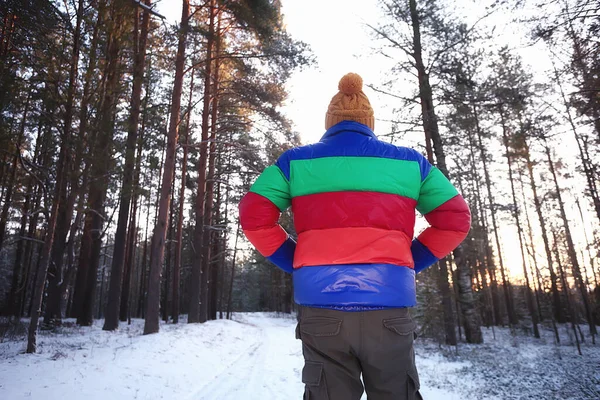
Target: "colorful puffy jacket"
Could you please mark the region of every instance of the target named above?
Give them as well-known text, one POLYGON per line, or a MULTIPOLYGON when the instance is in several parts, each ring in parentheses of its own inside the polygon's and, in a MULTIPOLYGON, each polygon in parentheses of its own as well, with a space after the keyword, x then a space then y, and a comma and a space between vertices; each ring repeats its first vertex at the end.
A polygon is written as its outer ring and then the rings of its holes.
POLYGON ((289 150, 262 173, 240 203, 240 221, 246 236, 262 255, 286 272, 293 273, 295 302, 307 306, 346 309, 366 309, 386 307, 408 307, 416 305, 415 274, 444 257, 463 241, 470 229, 470 212, 466 202, 444 175, 415 150, 380 141, 367 126, 351 121, 342 121, 329 129, 318 143, 289 150), (278 223, 281 212, 292 205, 295 228, 298 234, 297 244, 278 223), (415 209, 424 215, 430 226, 414 240, 415 209))

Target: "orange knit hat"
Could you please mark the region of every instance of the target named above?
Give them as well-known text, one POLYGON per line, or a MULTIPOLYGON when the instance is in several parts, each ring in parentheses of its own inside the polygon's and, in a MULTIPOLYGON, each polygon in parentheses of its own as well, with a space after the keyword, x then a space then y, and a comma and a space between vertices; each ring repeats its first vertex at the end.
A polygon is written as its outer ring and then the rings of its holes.
POLYGON ((339 92, 333 97, 330 103, 326 114, 325 127, 327 129, 340 122, 346 120, 356 121, 367 126, 372 130, 374 129, 374 112, 367 97, 362 90, 363 80, 357 73, 348 73, 341 78, 338 85, 339 92))

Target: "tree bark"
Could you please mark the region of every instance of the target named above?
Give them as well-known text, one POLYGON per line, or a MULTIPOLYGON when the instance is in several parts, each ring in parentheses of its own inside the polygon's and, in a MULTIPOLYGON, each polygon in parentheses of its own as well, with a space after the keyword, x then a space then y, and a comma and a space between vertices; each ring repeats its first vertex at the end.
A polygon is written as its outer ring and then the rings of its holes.
POLYGON ((194 85, 194 75, 192 72, 190 80, 190 88, 187 109, 185 133, 185 137, 183 147, 183 156, 181 172, 181 182, 179 198, 179 207, 176 236, 175 259, 173 274, 172 291, 173 295, 172 302, 172 316, 174 325, 179 322, 180 286, 180 280, 182 260, 183 228, 185 196, 187 177, 187 170, 190 130, 190 123, 192 111, 192 104, 194 85))
POLYGON ((583 280, 576 252, 564 206, 555 168, 551 157, 550 148, 546 145, 545 149, 550 170, 556 190, 557 199, 565 233, 567 244, 567 248, 573 271, 573 275, 580 292, 583 302, 592 342, 595 343, 596 328, 588 296, 587 289, 583 280))
POLYGON ((526 284, 526 299, 528 308, 532 321, 534 335, 536 338, 540 338, 538 323, 537 313, 534 306, 526 263, 526 258, 524 250, 523 235, 519 213, 518 203, 515 189, 511 153, 509 147, 509 140, 504 112, 501 104, 499 110, 501 121, 503 137, 503 142, 506 153, 505 155, 507 159, 509 174, 509 178, 511 189, 513 204, 512 214, 516 224, 520 246, 522 261, 523 272, 526 284))
POLYGON ((557 261, 559 273, 563 290, 565 294, 567 305, 567 309, 569 314, 570 324, 575 338, 578 351, 579 355, 582 355, 578 333, 576 327, 577 320, 571 298, 570 291, 565 275, 564 269, 561 262, 558 247, 558 243, 556 234, 553 230, 552 234, 553 234, 555 257, 557 261))
POLYGON ((214 0, 209 0, 209 28, 206 47, 206 66, 204 76, 204 90, 201 135, 200 152, 197 170, 197 191, 195 205, 196 218, 194 232, 194 249, 195 255, 193 259, 192 265, 190 299, 190 307, 188 317, 188 323, 206 322, 206 301, 202 305, 203 297, 202 288, 206 288, 208 284, 208 277, 203 269, 203 262, 202 258, 203 252, 203 235, 205 232, 204 226, 205 220, 204 215, 206 188, 206 170, 208 154, 207 147, 209 130, 210 108, 211 93, 212 63, 215 26, 215 9, 214 0), (204 315, 202 315, 202 310, 205 310, 204 315))
MULTIPOLYGON (((80 106, 79 121, 79 137, 83 144, 84 138, 87 137, 88 123, 88 109, 91 98, 92 84, 93 75, 96 71, 97 51, 99 40, 99 28, 103 23, 104 1, 101 1, 98 6, 98 15, 93 30, 90 48, 88 65, 85 73, 83 94, 80 106)), ((80 254, 73 297, 73 303, 71 309, 71 316, 78 318, 82 315, 83 309, 83 305, 87 292, 87 285, 89 266, 87 262, 87 258, 90 254, 85 254, 84 247, 90 245, 86 241, 91 239, 90 233, 91 225, 87 222, 88 218, 86 216, 84 226, 84 232, 81 241, 80 254)), ((79 189, 83 191, 88 189, 87 185, 85 184, 79 189)), ((88 150, 90 156, 94 145, 92 144, 88 150)))
MULTIPOLYGON (((44 322, 51 325, 61 322, 63 316, 61 310, 61 296, 65 282, 63 274, 63 264, 67 235, 70 229, 74 206, 76 199, 76 191, 72 186, 70 195, 67 194, 67 187, 65 183, 60 194, 59 205, 55 235, 51 257, 51 267, 53 273, 48 283, 46 307, 45 311, 44 322)), ((76 88, 80 50, 81 29, 85 4, 83 0, 79 0, 77 11, 76 24, 74 33, 68 85, 63 128, 66 142, 63 144, 70 147, 76 88)), ((65 175, 74 175, 79 173, 73 167, 72 156, 65 153, 64 167, 65 175)), ((80 147, 74 154, 77 159, 81 153, 80 147)))
POLYGON ((120 78, 119 63, 121 48, 121 32, 124 18, 123 13, 124 4, 122 0, 113 4, 111 10, 112 18, 108 25, 109 33, 107 48, 107 60, 105 70, 106 82, 99 117, 97 136, 92 156, 90 172, 91 176, 88 204, 89 231, 86 237, 92 242, 87 245, 89 249, 89 259, 80 261, 89 263, 85 296, 82 313, 79 319, 82 325, 91 325, 93 321, 98 268, 102 242, 102 233, 105 220, 105 203, 109 181, 109 172, 112 164, 111 157, 113 148, 114 118, 119 95, 119 84, 120 78))
MULTIPOLYGON (((145 63, 146 47, 149 25, 149 12, 144 10, 141 31, 138 35, 138 8, 135 7, 134 40, 134 51, 133 84, 129 119, 127 125, 128 132, 126 144, 126 153, 120 199, 120 203, 111 270, 105 321, 103 330, 114 330, 118 328, 121 303, 121 298, 127 229, 133 189, 133 184, 135 169, 135 158, 140 111, 141 96, 145 63)), ((145 4, 150 7, 150 0, 146 0, 145 4)))
POLYGON ((542 211, 541 202, 537 193, 537 185, 534 177, 533 164, 530 157, 529 147, 527 144, 526 153, 526 160, 530 181, 530 185, 533 193, 534 203, 540 225, 548 267, 550 275, 552 298, 552 303, 554 318, 560 323, 564 322, 560 297, 557 285, 557 277, 553 267, 551 250, 544 217, 542 211))
MULTIPOLYGON (((517 323, 512 298, 510 291, 510 283, 506 275, 504 265, 500 242, 498 226, 496 218, 496 212, 495 201, 492 193, 490 176, 487 164, 487 160, 485 150, 483 146, 481 131, 478 124, 477 129, 478 144, 481 154, 488 197, 490 208, 490 212, 492 220, 492 225, 494 232, 495 240, 498 253, 498 258, 503 286, 503 292, 505 300, 505 305, 507 310, 509 325, 514 325, 517 323)), ((476 106, 474 106, 474 112, 476 116, 478 115, 476 106)))
POLYGON ((218 109, 219 93, 219 72, 220 38, 220 14, 217 12, 217 25, 215 33, 215 50, 214 55, 215 59, 214 64, 212 82, 213 87, 210 94, 210 143, 209 150, 208 169, 206 183, 206 193, 204 201, 204 228, 202 244, 202 264, 201 295, 200 322, 206 322, 209 318, 209 292, 216 289, 215 273, 211 270, 215 268, 211 261, 212 256, 211 251, 214 232, 212 228, 213 218, 213 203, 215 180, 216 142, 218 109))
POLYGON ((182 14, 179 35, 178 49, 176 58, 175 77, 172 98, 170 123, 168 136, 164 172, 163 170, 158 220, 154 229, 151 246, 152 261, 150 266, 146 315, 144 334, 156 333, 159 329, 160 281, 161 266, 163 262, 165 242, 167 229, 171 187, 174 174, 176 149, 179 131, 180 110, 187 35, 188 30, 190 9, 189 0, 182 0, 182 14))
MULTIPOLYGON (((413 55, 418 73, 419 89, 419 94, 421 105, 421 111, 426 144, 427 156, 430 163, 435 164, 431 141, 436 151, 435 153, 438 168, 448 177, 448 173, 445 162, 445 156, 443 150, 433 103, 432 92, 427 72, 422 57, 422 52, 420 28, 420 20, 417 8, 416 0, 409 0, 409 7, 412 24, 413 34, 413 55)), ((450 296, 450 289, 448 281, 447 260, 442 261, 444 262, 439 262, 438 275, 438 283, 442 299, 444 314, 444 320, 446 343, 454 346, 457 342, 456 334, 454 327, 452 308, 452 302, 450 296)))

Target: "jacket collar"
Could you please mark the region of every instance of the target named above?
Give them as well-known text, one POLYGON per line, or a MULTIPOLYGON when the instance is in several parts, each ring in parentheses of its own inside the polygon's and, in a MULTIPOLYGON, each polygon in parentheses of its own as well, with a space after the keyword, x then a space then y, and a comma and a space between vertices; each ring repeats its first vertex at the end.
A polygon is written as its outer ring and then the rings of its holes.
POLYGON ((327 130, 321 139, 321 141, 343 132, 353 132, 374 138, 378 138, 377 137, 370 128, 363 124, 353 121, 341 121, 327 130))

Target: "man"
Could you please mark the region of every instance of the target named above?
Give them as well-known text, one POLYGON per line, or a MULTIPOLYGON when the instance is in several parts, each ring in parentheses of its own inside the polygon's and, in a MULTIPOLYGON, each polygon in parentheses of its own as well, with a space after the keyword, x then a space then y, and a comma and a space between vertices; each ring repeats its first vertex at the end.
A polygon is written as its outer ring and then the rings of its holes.
POLYGON ((466 202, 444 175, 415 150, 396 146, 378 140, 373 132, 374 114, 368 99, 362 90, 362 78, 350 72, 339 81, 339 91, 332 99, 326 114, 326 132, 319 143, 289 150, 263 172, 240 203, 240 219, 245 235, 261 254, 286 272, 293 273, 295 301, 301 306, 297 335, 302 341, 305 363, 301 378, 305 385, 305 400, 359 400, 365 388, 370 400, 421 399, 413 347, 415 325, 407 309, 416 305, 415 274, 444 257, 463 241, 470 229, 470 212, 466 202), (280 213, 291 206, 298 238, 297 244, 278 223, 280 213), (414 240, 415 209, 424 215, 430 226, 414 240))

